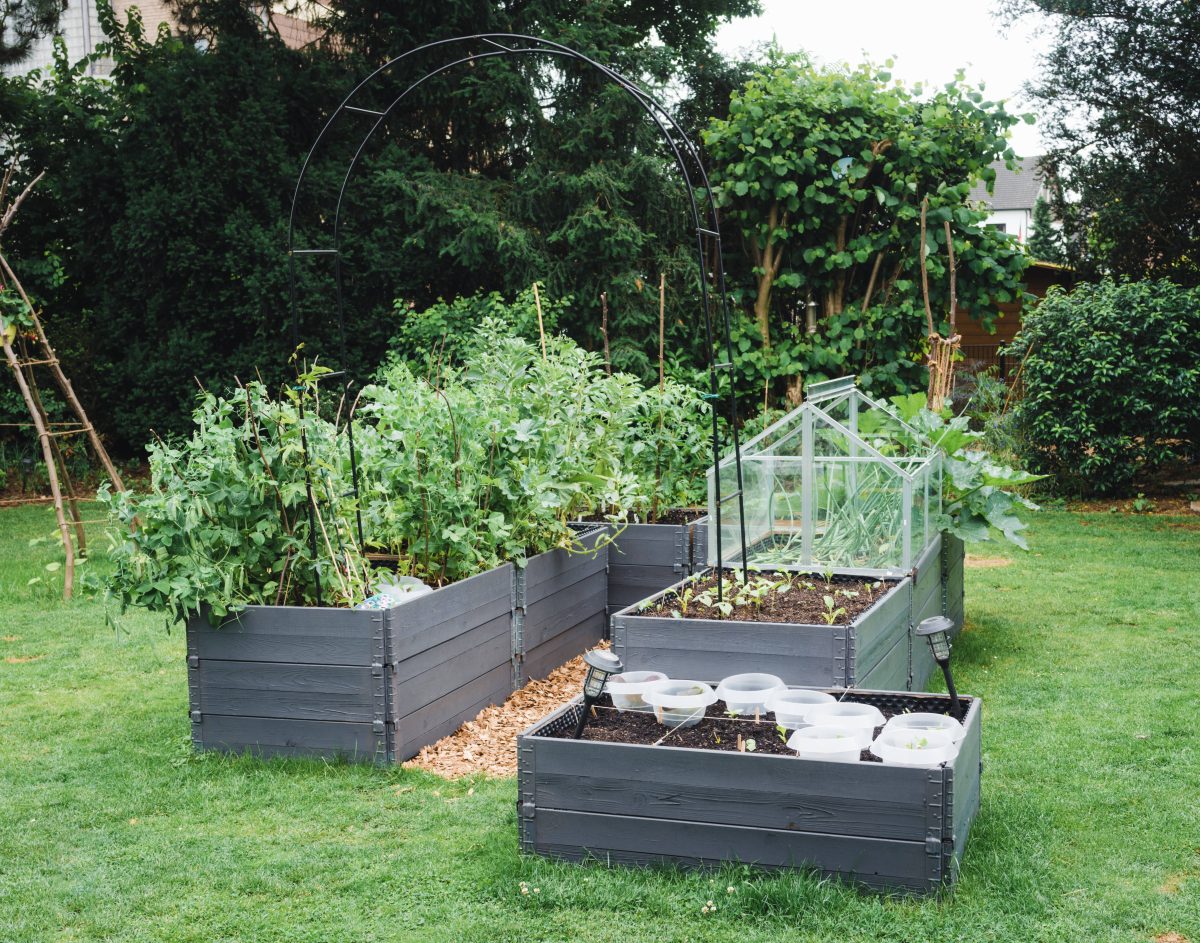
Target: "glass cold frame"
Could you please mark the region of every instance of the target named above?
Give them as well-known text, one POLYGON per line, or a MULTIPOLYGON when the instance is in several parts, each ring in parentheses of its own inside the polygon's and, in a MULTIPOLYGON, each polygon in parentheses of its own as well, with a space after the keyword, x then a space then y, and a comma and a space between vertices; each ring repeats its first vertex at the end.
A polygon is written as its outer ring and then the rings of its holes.
MULTIPOLYGON (((748 565, 757 568, 849 573, 871 576, 898 576, 909 571, 927 545, 938 537, 933 520, 941 510, 941 462, 935 446, 888 407, 862 393, 853 376, 807 386, 805 402, 741 448, 748 565)), ((734 456, 728 454, 719 465, 721 501, 721 555, 724 566, 742 564, 734 456)), ((717 477, 710 468, 708 564, 717 565, 717 477)))

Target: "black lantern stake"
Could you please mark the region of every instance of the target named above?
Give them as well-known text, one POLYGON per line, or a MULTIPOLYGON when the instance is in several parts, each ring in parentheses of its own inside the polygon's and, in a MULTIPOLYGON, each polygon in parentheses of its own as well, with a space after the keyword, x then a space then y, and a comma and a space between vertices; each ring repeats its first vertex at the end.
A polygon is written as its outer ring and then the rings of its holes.
POLYGON ((949 634, 954 627, 954 621, 945 616, 934 616, 920 622, 916 631, 917 635, 927 638, 933 657, 942 670, 952 704, 953 715, 961 722, 964 716, 964 711, 953 681, 949 664, 951 646, 949 634))
POLYGON ((584 684, 584 702, 573 738, 579 740, 585 727, 588 717, 595 702, 603 692, 607 679, 613 674, 622 672, 625 668, 618 656, 607 650, 598 649, 586 652, 583 657, 588 669, 584 684))

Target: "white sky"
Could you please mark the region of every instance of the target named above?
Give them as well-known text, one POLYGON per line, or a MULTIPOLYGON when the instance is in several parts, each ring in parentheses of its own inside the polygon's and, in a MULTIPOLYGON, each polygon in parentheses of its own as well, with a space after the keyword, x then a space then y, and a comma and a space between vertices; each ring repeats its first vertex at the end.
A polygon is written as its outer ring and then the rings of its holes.
MULTIPOLYGON (((987 97, 1008 100, 1010 110, 1019 113, 1035 111, 1021 95, 1021 84, 1037 75, 1039 53, 1045 50, 1047 22, 1028 18, 1006 29, 993 15, 995 0, 848 0, 817 2, 810 0, 761 0, 763 15, 726 24, 717 33, 717 45, 726 55, 773 38, 787 51, 805 51, 821 63, 895 60, 893 75, 909 84, 919 81, 941 84, 952 79, 960 67, 973 85, 985 84, 987 97)), ((1021 157, 1043 153, 1037 127, 1019 123, 1012 131, 1013 147, 1021 157)))

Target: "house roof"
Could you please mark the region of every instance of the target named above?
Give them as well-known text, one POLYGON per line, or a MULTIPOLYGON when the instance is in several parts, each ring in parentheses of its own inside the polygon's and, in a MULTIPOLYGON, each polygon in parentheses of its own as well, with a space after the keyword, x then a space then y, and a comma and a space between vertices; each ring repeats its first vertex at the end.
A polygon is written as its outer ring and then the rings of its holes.
POLYGON ((972 201, 981 201, 987 204, 994 210, 1032 210, 1043 187, 1042 173, 1039 168, 1041 156, 1020 159, 1016 162, 1017 170, 1008 170, 1003 160, 992 162, 990 166, 996 173, 993 193, 989 195, 984 184, 980 182, 971 189, 968 199, 972 201))

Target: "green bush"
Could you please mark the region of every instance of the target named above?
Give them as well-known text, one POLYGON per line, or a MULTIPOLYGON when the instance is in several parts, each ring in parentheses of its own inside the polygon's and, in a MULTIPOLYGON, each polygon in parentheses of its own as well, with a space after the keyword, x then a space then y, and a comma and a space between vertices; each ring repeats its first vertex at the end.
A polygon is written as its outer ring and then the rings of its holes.
POLYGON ((1200 439, 1200 289, 1187 290, 1165 281, 1108 281, 1082 285, 1069 294, 1054 288, 1029 316, 1010 352, 1023 362, 1024 394, 1016 412, 1030 446, 1029 463, 1038 470, 1055 475, 1060 487, 1072 493, 1103 495, 1126 494, 1140 477, 1171 462, 1194 459, 1200 439))

